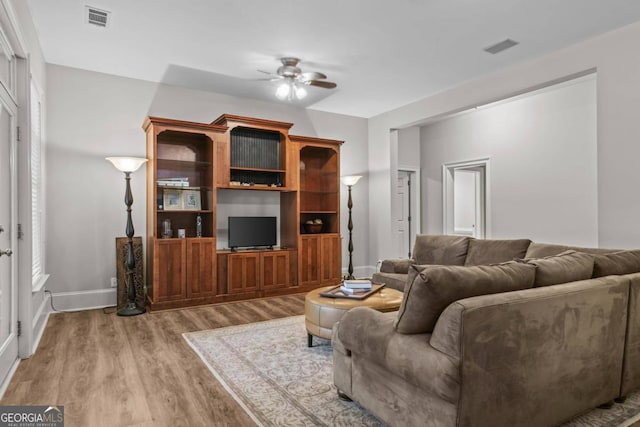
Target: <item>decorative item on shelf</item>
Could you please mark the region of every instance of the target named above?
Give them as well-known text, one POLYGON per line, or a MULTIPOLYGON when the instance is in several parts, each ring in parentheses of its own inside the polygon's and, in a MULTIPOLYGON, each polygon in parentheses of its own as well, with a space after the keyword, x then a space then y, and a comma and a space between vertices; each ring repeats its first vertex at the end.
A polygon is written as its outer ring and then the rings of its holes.
POLYGON ((353 272, 353 266, 352 257, 353 249, 352 232, 353 228, 352 215, 352 209, 353 205, 351 193, 351 188, 359 181, 362 176, 355 175, 353 176, 345 176, 341 177, 342 183, 348 187, 348 228, 349 232, 348 253, 349 251, 348 279, 354 279, 353 272))
POLYGON ((167 218, 162 221, 162 226, 161 237, 165 239, 168 238, 172 238, 173 234, 171 224, 171 220, 167 218))
POLYGON ((182 191, 178 190, 168 189, 163 190, 163 203, 165 211, 176 210, 182 210, 183 208, 182 191))
POLYGON ((179 229, 178 230, 178 238, 186 238, 186 230, 181 228, 179 229))
POLYGON ((185 210, 201 210, 201 196, 199 190, 183 190, 182 193, 182 208, 185 210))
POLYGON ((200 214, 198 214, 196 220, 196 237, 202 237, 202 218, 200 214))
POLYGON ((136 297, 134 277, 135 271, 135 261, 133 243, 134 230, 131 213, 133 201, 133 197, 130 184, 131 174, 140 168, 141 165, 148 161, 146 158, 123 157, 107 157, 106 160, 110 161, 116 168, 125 174, 126 189, 124 202, 127 208, 127 222, 126 226, 127 246, 127 269, 126 273, 127 279, 127 289, 128 301, 126 306, 117 310, 117 315, 122 316, 134 316, 145 312, 144 301, 141 306, 136 303, 136 297))
POLYGON ((163 187, 188 187, 189 185, 189 181, 188 177, 181 177, 177 178, 168 178, 158 179, 157 181, 157 185, 163 187))
POLYGON ((304 227, 306 232, 312 234, 320 233, 322 231, 323 225, 323 221, 318 218, 313 220, 309 220, 305 222, 304 227))

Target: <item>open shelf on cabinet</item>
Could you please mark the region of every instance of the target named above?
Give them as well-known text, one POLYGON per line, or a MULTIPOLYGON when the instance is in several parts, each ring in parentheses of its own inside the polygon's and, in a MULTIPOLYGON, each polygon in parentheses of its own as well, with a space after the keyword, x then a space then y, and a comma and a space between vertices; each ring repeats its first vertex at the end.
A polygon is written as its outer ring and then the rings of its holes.
POLYGON ((240 126, 233 129, 230 133, 230 181, 242 184, 257 184, 270 186, 281 187, 285 185, 286 171, 286 154, 283 136, 280 132, 250 128, 240 126))

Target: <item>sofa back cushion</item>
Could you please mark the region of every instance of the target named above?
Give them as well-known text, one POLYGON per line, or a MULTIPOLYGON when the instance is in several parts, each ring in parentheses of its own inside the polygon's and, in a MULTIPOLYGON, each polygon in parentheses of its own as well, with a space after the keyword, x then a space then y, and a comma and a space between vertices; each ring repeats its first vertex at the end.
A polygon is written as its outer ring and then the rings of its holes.
POLYGON ((578 252, 593 254, 607 253, 619 251, 615 249, 595 248, 589 248, 543 243, 532 242, 529 246, 525 255, 525 258, 541 258, 562 253, 568 250, 574 250, 578 252))
POLYGON ((546 286, 567 283, 591 278, 594 266, 594 255, 569 250, 559 254, 537 259, 531 259, 526 262, 537 267, 535 278, 534 287, 546 286))
POLYGON ((534 283, 536 266, 526 263, 509 262, 498 265, 468 267, 460 266, 434 266, 420 270, 417 266, 410 267, 409 275, 404 297, 394 327, 400 333, 408 334, 427 333, 432 332, 440 315, 448 305, 460 299, 476 296, 531 288, 534 283))
POLYGON ((475 239, 470 241, 466 259, 464 265, 469 266, 486 265, 505 262, 516 259, 523 258, 531 241, 526 239, 499 240, 495 239, 485 240, 475 239))
POLYGON ((469 244, 471 237, 440 235, 418 235, 416 238, 413 253, 413 257, 416 264, 464 265, 469 244))
POLYGON ((640 250, 627 250, 603 254, 595 255, 595 261, 593 273, 593 277, 601 277, 611 275, 622 275, 640 272, 640 250))

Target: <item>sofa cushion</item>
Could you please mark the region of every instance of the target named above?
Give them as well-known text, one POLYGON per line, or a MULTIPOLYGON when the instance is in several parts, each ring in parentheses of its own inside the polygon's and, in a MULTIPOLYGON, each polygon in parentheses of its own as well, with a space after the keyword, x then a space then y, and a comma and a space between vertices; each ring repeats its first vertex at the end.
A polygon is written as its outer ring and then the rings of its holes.
POLYGON ((464 265, 469 244, 472 239, 469 237, 441 235, 418 235, 416 238, 413 253, 413 257, 416 264, 464 265))
POLYGON ((444 266, 428 268, 419 271, 414 265, 410 269, 410 275, 405 288, 405 294, 394 326, 398 332, 407 334, 428 333, 432 331, 441 313, 449 304, 460 299, 475 296, 530 288, 534 285, 535 273, 535 266, 530 264, 514 262, 508 262, 501 265, 466 267, 460 266, 444 266))
POLYGON ((404 292, 404 291, 408 276, 408 274, 394 273, 384 273, 374 273, 372 277, 372 283, 379 284, 384 283, 386 287, 395 289, 404 292))
POLYGON ((593 277, 601 277, 611 275, 622 275, 640 272, 640 250, 626 250, 605 254, 600 254, 595 256, 595 262, 593 272, 593 277))
POLYGON ((407 274, 410 265, 414 263, 414 259, 388 259, 382 261, 380 269, 380 273, 392 273, 407 274))
POLYGON ((572 246, 544 243, 540 243, 532 242, 529 246, 525 255, 525 258, 542 258, 547 256, 556 255, 569 250, 574 250, 578 252, 593 254, 607 253, 617 251, 616 249, 594 248, 588 248, 572 246))
POLYGON ((486 240, 474 239, 469 243, 469 247, 466 259, 464 265, 469 266, 486 265, 504 262, 524 257, 531 241, 527 239, 514 239, 504 240, 490 239, 486 240))
POLYGON ((538 259, 533 259, 526 261, 537 267, 536 271, 534 287, 547 286, 583 280, 591 278, 594 266, 594 255, 569 250, 557 255, 550 256, 538 259))

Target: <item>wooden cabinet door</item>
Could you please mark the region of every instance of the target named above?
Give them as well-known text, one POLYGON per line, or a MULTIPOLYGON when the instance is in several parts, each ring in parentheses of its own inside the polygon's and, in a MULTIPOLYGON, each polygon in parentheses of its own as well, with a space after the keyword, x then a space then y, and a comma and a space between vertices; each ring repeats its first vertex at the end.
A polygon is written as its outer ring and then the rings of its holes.
POLYGON ((277 251, 273 252, 265 252, 261 253, 261 267, 262 289, 270 289, 285 288, 290 286, 290 259, 288 251, 277 251))
POLYGON ((213 295, 216 287, 216 243, 215 238, 188 238, 187 243, 187 297, 190 298, 204 297, 213 295))
POLYGON ((321 251, 320 274, 320 279, 322 284, 330 285, 339 283, 341 279, 341 242, 340 235, 331 234, 333 235, 323 235, 321 238, 321 251))
POLYGON ((259 289, 260 281, 260 253, 256 252, 246 253, 230 254, 228 257, 228 293, 240 293, 256 291, 259 289))
POLYGON ((299 281, 300 285, 316 285, 320 283, 321 242, 320 236, 312 235, 301 236, 299 251, 299 281))
POLYGON ((177 300, 186 298, 186 244, 185 239, 157 239, 154 243, 153 278, 153 302, 161 302, 177 300))

